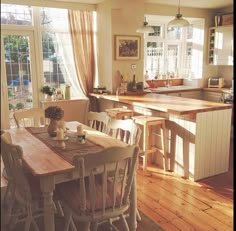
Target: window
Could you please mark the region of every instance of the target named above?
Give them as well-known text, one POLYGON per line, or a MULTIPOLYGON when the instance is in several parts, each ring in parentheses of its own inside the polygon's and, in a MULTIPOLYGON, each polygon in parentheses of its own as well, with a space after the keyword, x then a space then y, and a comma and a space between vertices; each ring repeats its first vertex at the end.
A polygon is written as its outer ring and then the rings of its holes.
MULTIPOLYGON (((73 55, 71 38, 69 28, 68 13, 67 9, 39 7, 24 6, 5 4, 1 4, 1 23, 6 26, 13 24, 18 26, 20 31, 33 31, 40 36, 41 40, 35 37, 36 51, 38 47, 40 52, 37 56, 37 64, 40 70, 37 74, 37 76, 43 76, 38 81, 39 84, 49 85, 58 88, 64 88, 66 83, 67 84, 71 85, 71 93, 72 97, 84 97, 77 78, 74 62, 73 55), (24 27, 28 25, 28 28, 24 27)), ((11 64, 13 64, 13 57, 14 55, 11 51, 11 47, 8 43, 4 45, 5 53, 5 60, 11 64)), ((20 57, 26 52, 26 47, 22 47, 22 49, 18 48, 17 52, 17 56, 20 57)), ((8 80, 14 80, 14 76, 9 77, 10 73, 7 73, 8 80)), ((7 31, 11 31, 11 27, 7 27, 7 31)), ((12 33, 14 34, 14 29, 12 29, 12 33)), ((14 60, 15 64, 19 62, 14 60)), ((27 72, 24 69, 21 71, 27 72)))
POLYGON ((32 25, 32 10, 31 6, 12 5, 8 4, 1 4, 1 24, 11 25, 9 24, 16 25, 32 25))
POLYGON ((202 77, 203 50, 204 28, 204 19, 190 19, 190 26, 186 28, 180 28, 172 30, 167 30, 167 24, 172 17, 162 16, 147 15, 147 20, 150 25, 154 27, 154 33, 144 34, 144 67, 146 74, 148 74, 149 79, 160 79, 165 78, 168 76, 178 78, 180 77, 189 79, 202 77))
MULTIPOLYGON (((21 5, 1 4, 1 40, 2 64, 5 63, 1 80, 2 86, 6 86, 6 94, 3 94, 1 108, 5 111, 9 110, 9 117, 4 118, 4 127, 14 127, 15 123, 13 117, 13 112, 18 109, 38 107, 41 100, 40 87, 43 85, 47 85, 64 90, 66 84, 71 85, 71 98, 85 98, 79 83, 76 72, 73 55, 71 38, 69 29, 68 10, 66 9, 39 7, 21 5)), ((94 45, 96 49, 96 43, 94 45)))
POLYGON ((71 85, 72 89, 72 98, 79 94, 75 90, 79 88, 75 69, 74 65, 71 38, 69 30, 68 11, 67 9, 45 8, 40 8, 40 22, 42 38, 43 65, 44 81, 44 85, 49 85, 56 88, 64 88, 66 84, 71 85))

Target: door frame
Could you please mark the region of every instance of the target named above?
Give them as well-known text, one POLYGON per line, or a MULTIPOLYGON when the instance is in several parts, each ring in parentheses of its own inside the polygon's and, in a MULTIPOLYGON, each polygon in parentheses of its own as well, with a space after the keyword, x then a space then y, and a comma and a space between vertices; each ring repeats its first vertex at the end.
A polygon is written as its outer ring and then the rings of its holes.
POLYGON ((36 55, 35 40, 34 31, 29 30, 15 29, 17 28, 7 29, 3 29, 2 27, 1 34, 1 129, 9 129, 10 127, 10 120, 9 116, 10 112, 8 106, 8 99, 6 70, 5 59, 5 51, 4 47, 3 38, 6 35, 10 35, 29 36, 30 58, 31 75, 32 83, 32 98, 33 102, 32 103, 33 107, 39 107, 39 96, 38 91, 40 84, 41 83, 39 78, 37 78, 37 71, 38 69, 36 59, 36 55))

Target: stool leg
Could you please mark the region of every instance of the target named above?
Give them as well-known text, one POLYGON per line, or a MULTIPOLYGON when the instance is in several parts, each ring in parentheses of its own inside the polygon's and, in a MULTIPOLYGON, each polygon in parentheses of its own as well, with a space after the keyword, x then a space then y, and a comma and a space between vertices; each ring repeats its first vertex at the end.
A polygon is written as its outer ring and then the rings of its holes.
MULTIPOLYGON (((152 134, 152 126, 148 126, 148 144, 147 148, 148 150, 152 149, 152 137, 153 139, 152 134)), ((151 163, 153 163, 153 154, 151 153, 150 152, 151 156, 151 163)))
POLYGON ((143 169, 146 173, 147 171, 147 152, 146 152, 148 149, 148 133, 146 124, 144 124, 144 128, 143 131, 144 129, 143 142, 144 156, 143 165, 143 169))
POLYGON ((176 143, 176 133, 172 130, 171 131, 170 147, 170 171, 174 171, 175 159, 176 145, 175 147, 176 143))
POLYGON ((163 122, 161 128, 162 128, 161 131, 161 138, 162 148, 163 152, 164 164, 163 163, 164 169, 165 171, 169 170, 169 167, 167 153, 167 142, 166 131, 165 122, 163 122))

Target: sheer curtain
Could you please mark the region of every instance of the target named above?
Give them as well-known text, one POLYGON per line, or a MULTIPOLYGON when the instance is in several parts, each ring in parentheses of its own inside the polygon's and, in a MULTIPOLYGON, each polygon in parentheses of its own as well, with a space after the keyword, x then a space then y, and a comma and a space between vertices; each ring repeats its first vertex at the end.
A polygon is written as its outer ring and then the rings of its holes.
MULTIPOLYGON (((95 58, 94 45, 93 22, 93 11, 79 11, 69 10, 69 21, 72 41, 73 53, 74 57, 77 76, 79 82, 82 90, 87 97, 89 97, 89 93, 93 92, 94 83, 95 75, 95 58)), ((90 104, 92 103, 90 100, 90 104)))
MULTIPOLYGON (((50 53, 52 48, 50 47, 50 43, 53 42, 54 54, 54 62, 54 68, 51 66, 51 76, 52 80, 55 81, 56 87, 64 87, 59 84, 64 82, 71 86, 71 94, 72 98, 87 98, 81 88, 77 76, 73 54, 72 42, 69 24, 68 9, 63 9, 42 7, 39 12, 40 16, 41 27, 43 28, 42 33, 44 39, 43 39, 45 59, 44 61, 46 62, 48 57, 47 52, 50 53), (56 67, 58 70, 52 70, 56 67), (45 47, 47 44, 47 50, 45 47)), ((46 71, 44 65, 44 73, 46 71)))
POLYGON ((76 77, 77 75, 75 65, 73 59, 73 51, 71 48, 71 46, 68 46, 67 42, 65 42, 70 40, 70 38, 69 34, 65 33, 55 33, 56 37, 56 40, 58 44, 58 58, 59 56, 62 60, 61 65, 63 64, 64 64, 64 68, 61 66, 61 70, 64 76, 66 76, 66 84, 68 84, 71 86, 72 90, 72 98, 78 98, 76 97, 83 98, 87 98, 84 93, 81 89, 78 79, 76 77))

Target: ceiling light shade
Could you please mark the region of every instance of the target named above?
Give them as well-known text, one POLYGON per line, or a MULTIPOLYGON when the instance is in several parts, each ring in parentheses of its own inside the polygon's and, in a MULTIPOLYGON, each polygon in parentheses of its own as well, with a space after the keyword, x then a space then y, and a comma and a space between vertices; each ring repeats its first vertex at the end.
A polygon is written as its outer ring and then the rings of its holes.
POLYGON ((145 22, 144 20, 143 26, 137 29, 136 32, 141 33, 154 33, 155 32, 152 26, 148 26, 148 22, 146 22, 146 16, 145 18, 145 22))
POLYGON ((187 20, 182 17, 182 14, 180 14, 180 0, 179 0, 178 11, 178 13, 177 13, 175 18, 168 23, 167 28, 170 29, 175 28, 186 27, 190 25, 190 24, 187 20))

